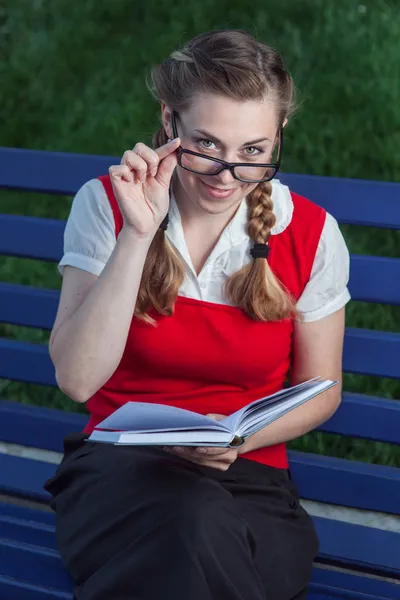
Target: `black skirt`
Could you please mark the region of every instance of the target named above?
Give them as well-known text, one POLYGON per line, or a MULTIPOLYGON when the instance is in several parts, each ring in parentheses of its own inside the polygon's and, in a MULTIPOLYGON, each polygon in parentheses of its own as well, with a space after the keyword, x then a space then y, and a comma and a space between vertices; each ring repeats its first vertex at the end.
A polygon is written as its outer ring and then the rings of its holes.
POLYGON ((74 434, 65 438, 65 455, 55 475, 44 487, 53 495, 51 505, 56 513, 57 544, 62 558, 75 583, 74 593, 77 600, 286 600, 305 597, 318 544, 314 527, 309 516, 299 504, 297 492, 288 471, 272 468, 239 457, 226 472, 198 466, 182 458, 165 453, 161 448, 117 446, 87 442, 84 434, 74 434))

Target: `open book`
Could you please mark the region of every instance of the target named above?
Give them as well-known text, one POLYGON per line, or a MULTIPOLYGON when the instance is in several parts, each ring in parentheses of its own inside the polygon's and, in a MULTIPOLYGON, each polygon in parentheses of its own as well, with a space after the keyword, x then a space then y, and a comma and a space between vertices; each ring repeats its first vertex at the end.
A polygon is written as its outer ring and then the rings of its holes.
POLYGON ((100 423, 96 427, 88 439, 90 441, 130 445, 163 445, 236 447, 241 445, 253 434, 307 401, 338 383, 338 382, 317 377, 293 387, 287 388, 267 397, 254 401, 227 417, 219 421, 197 413, 167 405, 138 402, 128 402, 100 423))

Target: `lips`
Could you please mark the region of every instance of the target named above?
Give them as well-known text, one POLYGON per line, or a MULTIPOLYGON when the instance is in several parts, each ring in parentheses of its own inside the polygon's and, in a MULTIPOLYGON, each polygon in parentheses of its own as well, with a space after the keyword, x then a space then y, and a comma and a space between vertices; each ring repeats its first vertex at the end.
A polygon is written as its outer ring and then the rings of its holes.
POLYGON ((214 198, 227 198, 231 196, 236 190, 236 188, 229 188, 227 189, 214 187, 204 183, 204 182, 200 180, 206 191, 208 195, 214 198))

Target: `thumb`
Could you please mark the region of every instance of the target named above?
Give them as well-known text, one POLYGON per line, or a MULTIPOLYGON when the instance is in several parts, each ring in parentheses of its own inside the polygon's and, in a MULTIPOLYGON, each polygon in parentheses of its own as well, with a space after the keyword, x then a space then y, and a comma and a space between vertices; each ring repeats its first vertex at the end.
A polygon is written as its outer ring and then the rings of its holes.
POLYGON ((211 413, 210 413, 206 415, 208 417, 218 421, 223 419, 226 418, 226 415, 217 414, 211 413))
POLYGON ((172 175, 177 165, 177 157, 176 152, 170 154, 165 158, 161 162, 158 167, 157 173, 155 178, 159 184, 168 189, 169 187, 172 175))

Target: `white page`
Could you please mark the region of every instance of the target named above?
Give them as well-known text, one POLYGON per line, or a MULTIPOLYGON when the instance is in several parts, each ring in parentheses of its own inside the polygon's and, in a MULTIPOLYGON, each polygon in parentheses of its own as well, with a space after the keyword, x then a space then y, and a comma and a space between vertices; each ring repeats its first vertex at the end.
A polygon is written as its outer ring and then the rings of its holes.
POLYGON ((289 388, 285 388, 271 395, 254 401, 248 405, 229 416, 221 420, 220 423, 223 424, 232 431, 236 432, 240 429, 240 425, 247 414, 251 414, 255 410, 264 405, 273 403, 283 397, 290 396, 297 393, 304 388, 309 388, 315 385, 315 383, 321 380, 321 378, 317 377, 289 388))
POLYGON ((167 446, 171 445, 194 446, 221 446, 225 447, 229 444, 233 437, 233 433, 222 431, 169 431, 158 433, 159 434, 144 432, 145 433, 128 432, 100 431, 94 430, 88 441, 102 442, 115 444, 138 445, 148 445, 167 446))
POLYGON ((227 431, 227 427, 223 425, 211 418, 183 409, 171 406, 141 402, 128 402, 96 426, 96 429, 105 429, 129 431, 158 430, 162 430, 173 429, 171 430, 205 428, 215 430, 222 430, 227 431))
POLYGON ((252 415, 247 419, 245 418, 238 431, 238 435, 244 435, 253 434, 277 419, 306 402, 307 401, 337 384, 337 381, 325 380, 313 386, 313 390, 306 389, 295 396, 292 396, 273 406, 269 406, 264 413, 264 414, 260 411, 258 415, 252 415))

